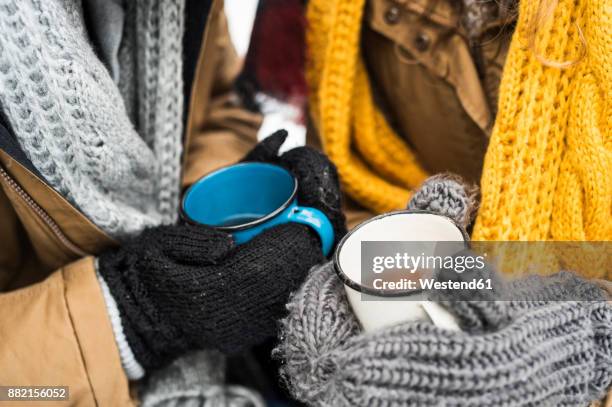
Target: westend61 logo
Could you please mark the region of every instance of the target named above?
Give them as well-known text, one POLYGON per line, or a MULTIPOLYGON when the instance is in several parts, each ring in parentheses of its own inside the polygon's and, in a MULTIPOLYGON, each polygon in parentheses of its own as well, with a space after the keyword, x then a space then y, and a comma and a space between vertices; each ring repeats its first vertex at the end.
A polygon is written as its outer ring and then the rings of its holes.
POLYGON ((393 296, 401 294, 407 294, 430 290, 493 290, 492 283, 489 278, 484 278, 486 266, 486 255, 474 253, 466 250, 465 242, 367 242, 363 241, 361 249, 361 280, 371 293, 383 296, 393 296), (444 279, 439 278, 444 272, 444 279))
MULTIPOLYGON (((454 296, 469 302, 481 290, 486 290, 486 298, 491 301, 526 300, 541 301, 542 290, 525 290, 513 284, 513 276, 521 275, 523 279, 543 275, 555 276, 559 274, 556 278, 568 278, 566 273, 598 272, 606 277, 612 263, 612 242, 559 242, 551 241, 539 242, 517 241, 498 242, 488 241, 455 242, 443 241, 431 242, 397 241, 361 241, 360 258, 351 257, 352 262, 345 262, 360 268, 358 287, 364 301, 397 300, 417 301, 442 294, 449 294, 451 290, 454 296)), ((583 300, 582 292, 569 290, 559 300, 570 301, 583 300)))
POLYGON ((481 271, 485 269, 486 265, 484 256, 467 254, 463 255, 427 255, 423 253, 416 256, 406 252, 398 253, 391 256, 373 256, 371 272, 379 276, 371 281, 372 287, 377 290, 398 290, 405 291, 418 290, 459 290, 492 289, 491 279, 480 278, 463 281, 440 281, 434 277, 437 271, 443 270, 461 274, 467 270, 474 271, 481 271), (379 275, 386 273, 384 278, 379 275))

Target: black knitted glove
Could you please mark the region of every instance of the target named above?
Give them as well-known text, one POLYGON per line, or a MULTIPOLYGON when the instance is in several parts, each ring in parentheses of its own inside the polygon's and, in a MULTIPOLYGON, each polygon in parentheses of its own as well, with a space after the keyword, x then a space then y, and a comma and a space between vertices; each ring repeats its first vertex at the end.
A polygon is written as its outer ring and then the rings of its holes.
POLYGON ((104 279, 117 303, 126 337, 139 363, 146 369, 158 367, 191 349, 214 348, 227 353, 238 352, 275 334, 277 321, 284 313, 284 306, 290 293, 297 288, 311 267, 324 260, 318 239, 304 226, 285 225, 266 231, 245 244, 235 247, 231 235, 203 226, 181 225, 159 227, 145 231, 138 238, 126 243, 117 251, 105 253, 98 258, 98 270, 104 279))
MULTIPOLYGON (((204 226, 182 225, 159 227, 147 230, 118 249, 101 255, 98 260, 98 269, 117 304, 125 334, 138 362, 147 370, 161 366, 191 349, 213 348, 229 353, 239 352, 275 334, 278 320, 285 314, 285 305, 290 293, 298 287, 311 267, 324 260, 318 236, 305 225, 289 223, 268 230, 246 243, 236 247, 230 234, 204 226)), ((279 132, 262 142, 246 157, 244 161, 268 161, 288 168, 299 181, 298 200, 300 204, 314 207, 323 211, 334 225, 336 239, 340 239, 346 231, 340 207, 340 192, 335 168, 324 155, 309 148, 298 148, 278 157, 278 149, 286 137, 286 132, 279 132)))
POLYGON ((339 180, 336 168, 331 162, 326 155, 319 151, 307 146, 292 149, 279 156, 278 153, 280 148, 287 136, 287 131, 280 130, 261 141, 242 161, 258 161, 271 163, 284 167, 298 179, 298 202, 302 205, 318 209, 325 213, 332 224, 335 234, 336 243, 347 233, 345 217, 341 209, 341 193, 339 187, 339 180))

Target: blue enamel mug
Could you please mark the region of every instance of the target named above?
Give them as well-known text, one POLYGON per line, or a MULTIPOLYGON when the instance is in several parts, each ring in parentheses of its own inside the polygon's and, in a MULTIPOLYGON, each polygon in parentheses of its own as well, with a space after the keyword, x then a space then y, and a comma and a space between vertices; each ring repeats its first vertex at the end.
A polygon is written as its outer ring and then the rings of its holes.
POLYGON ((230 233, 237 244, 245 243, 265 230, 278 225, 293 222, 308 226, 317 233, 321 241, 323 254, 327 256, 331 250, 334 240, 334 232, 331 223, 324 213, 314 208, 299 206, 296 197, 298 186, 297 179, 289 172, 283 168, 272 164, 251 162, 238 164, 222 168, 205 176, 192 185, 184 195, 181 207, 183 217, 189 222, 207 225, 230 233))

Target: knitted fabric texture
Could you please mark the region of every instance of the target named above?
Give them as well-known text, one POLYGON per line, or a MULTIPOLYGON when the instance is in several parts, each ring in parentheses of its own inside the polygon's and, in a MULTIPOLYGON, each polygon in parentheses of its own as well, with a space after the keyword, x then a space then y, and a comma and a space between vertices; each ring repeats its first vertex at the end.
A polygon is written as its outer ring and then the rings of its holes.
MULTIPOLYGON (((481 184, 482 201, 473 236, 477 240, 612 240, 612 184, 608 175, 612 169, 612 112, 609 104, 612 99, 612 11, 605 0, 582 2, 559 0, 553 14, 542 22, 539 1, 520 1, 518 23, 511 44, 500 87, 499 110, 485 160, 481 184), (543 63, 542 59, 560 62, 575 61, 562 69, 543 63)), ((372 211, 383 212, 404 207, 413 188, 423 180, 425 173, 406 144, 390 127, 375 105, 368 76, 360 52, 360 31, 365 0, 313 0, 308 3, 308 34, 309 64, 307 78, 312 98, 311 115, 322 139, 325 150, 336 164, 344 187, 349 195, 372 211)), ((603 269, 591 273, 601 277, 606 275, 603 269)))
POLYGON ((120 69, 118 57, 124 30, 125 16, 125 10, 121 0, 83 0, 84 19, 89 32, 89 36, 98 55, 109 71, 114 81, 118 83, 120 69))
POLYGON ((141 386, 140 401, 142 407, 264 407, 265 403, 259 395, 248 389, 238 386, 221 386, 225 381, 225 358, 219 353, 212 351, 195 351, 188 354, 174 361, 164 369, 153 372, 141 386))
POLYGON ((294 148, 279 156, 279 150, 288 136, 287 130, 280 130, 262 140, 242 161, 257 161, 271 163, 282 166, 292 173, 298 180, 297 198, 301 205, 315 208, 325 213, 333 226, 336 243, 340 241, 347 231, 345 215, 342 211, 341 192, 339 186, 340 182, 336 168, 329 158, 319 151, 307 146, 294 148))
POLYGON ((426 179, 423 183, 413 194, 407 206, 407 209, 426 210, 447 216, 451 218, 460 225, 465 228, 471 223, 478 206, 478 188, 474 185, 470 185, 458 176, 451 174, 439 174, 426 179))
POLYGON ((120 238, 140 232, 143 228, 176 221, 179 195, 183 100, 182 89, 182 45, 184 0, 146 0, 126 3, 125 32, 119 52, 119 84, 115 83, 103 62, 98 59, 89 40, 84 23, 82 2, 78 0, 5 0, 0 5, 0 103, 19 143, 31 161, 53 188, 79 208, 97 225, 114 237, 120 238))
POLYGON ((116 301, 127 340, 138 362, 148 371, 158 368, 190 350, 203 349, 216 349, 226 353, 239 352, 275 334, 278 319, 284 315, 284 306, 291 292, 297 288, 311 267, 323 261, 320 241, 305 225, 285 224, 264 232, 248 242, 236 247, 230 235, 207 227, 186 225, 164 226, 146 230, 136 239, 127 241, 119 250, 102 254, 99 258, 98 269, 116 301))
MULTIPOLYGON (((348 304, 343 285, 334 273, 332 263, 313 269, 306 282, 288 304, 289 316, 282 321, 282 341, 274 353, 284 361, 282 373, 291 392, 300 400, 315 406, 523 406, 579 406, 601 398, 612 383, 612 305, 605 301, 553 301, 568 290, 587 293, 595 300, 603 299, 603 293, 577 277, 561 273, 542 301, 511 301, 502 309, 494 302, 472 302, 471 312, 466 312, 464 326, 482 326, 469 321, 478 307, 506 312, 509 318, 496 320, 505 323, 501 326, 489 325, 490 331, 485 333, 447 331, 425 322, 406 323, 362 335, 359 325, 348 304)), ((461 321, 465 308, 449 308, 461 321)), ((538 277, 530 284, 547 278, 538 277)))

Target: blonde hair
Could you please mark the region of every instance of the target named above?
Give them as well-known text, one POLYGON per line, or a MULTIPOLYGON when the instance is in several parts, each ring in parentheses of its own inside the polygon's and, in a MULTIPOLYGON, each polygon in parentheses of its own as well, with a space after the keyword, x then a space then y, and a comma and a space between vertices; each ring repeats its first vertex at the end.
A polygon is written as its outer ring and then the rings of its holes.
MULTIPOLYGON (((579 25, 575 23, 576 29, 582 46, 577 57, 573 60, 563 61, 556 61, 549 59, 542 54, 541 50, 538 50, 536 42, 541 29, 553 18, 558 5, 558 0, 540 0, 537 4, 533 13, 527 17, 526 37, 524 40, 525 44, 525 48, 531 50, 538 61, 548 67, 563 69, 568 68, 580 62, 586 55, 587 47, 587 43, 582 30, 579 25)), ((525 2, 530 0, 521 0, 525 2)))

